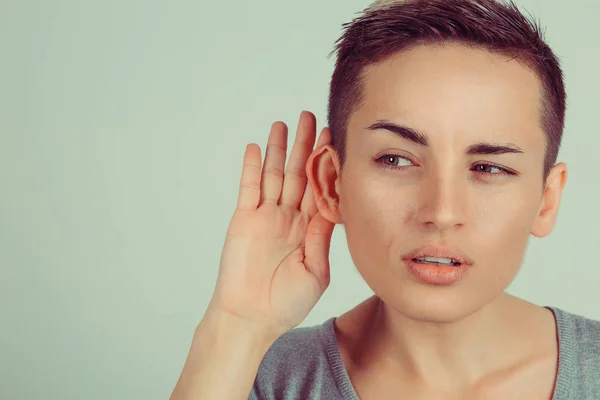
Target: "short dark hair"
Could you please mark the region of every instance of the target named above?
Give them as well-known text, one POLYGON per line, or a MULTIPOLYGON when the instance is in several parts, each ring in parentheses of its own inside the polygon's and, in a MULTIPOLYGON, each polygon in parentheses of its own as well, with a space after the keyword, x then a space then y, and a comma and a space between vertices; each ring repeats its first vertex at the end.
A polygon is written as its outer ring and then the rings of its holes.
POLYGON ((344 34, 335 42, 335 47, 329 56, 337 51, 337 59, 331 81, 328 108, 328 123, 331 130, 332 145, 338 154, 342 166, 346 158, 346 137, 349 118, 364 99, 364 85, 361 79, 365 67, 378 63, 392 56, 422 44, 437 44, 445 42, 453 42, 484 49, 516 59, 535 72, 540 80, 542 89, 541 124, 546 136, 546 147, 543 176, 545 181, 551 168, 556 162, 562 138, 566 105, 566 97, 562 71, 557 58, 544 40, 539 22, 524 16, 512 0, 504 3, 492 0, 379 0, 364 10, 361 15, 350 22, 342 24, 344 34))

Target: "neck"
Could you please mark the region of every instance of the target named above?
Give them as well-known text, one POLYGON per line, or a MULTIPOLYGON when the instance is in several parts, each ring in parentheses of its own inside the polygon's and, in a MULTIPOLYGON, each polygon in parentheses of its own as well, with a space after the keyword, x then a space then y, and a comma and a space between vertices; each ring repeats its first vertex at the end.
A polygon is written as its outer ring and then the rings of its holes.
POLYGON ((471 386, 495 372, 508 370, 527 354, 531 354, 531 344, 535 342, 535 330, 527 328, 524 322, 532 319, 530 315, 537 315, 533 310, 539 307, 504 293, 474 313, 458 321, 449 323, 438 323, 414 320, 385 304, 377 297, 369 299, 370 306, 363 308, 360 326, 364 327, 359 335, 355 337, 352 353, 353 361, 361 368, 381 368, 405 379, 432 388, 452 390, 464 386, 471 386))

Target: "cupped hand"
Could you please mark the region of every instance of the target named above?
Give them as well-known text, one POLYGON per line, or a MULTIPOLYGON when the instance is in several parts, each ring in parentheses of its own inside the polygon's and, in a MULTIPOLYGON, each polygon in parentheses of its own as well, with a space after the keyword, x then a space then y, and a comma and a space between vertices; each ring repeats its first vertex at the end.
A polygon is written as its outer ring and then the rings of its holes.
MULTIPOLYGON (((267 145, 264 163, 261 169, 261 151, 259 146, 253 143, 247 145, 244 156, 237 206, 228 228, 222 253, 216 287, 209 308, 214 311, 226 313, 259 328, 278 336, 300 324, 315 305, 329 285, 329 250, 334 224, 326 219, 318 212, 313 193, 306 176, 306 164, 314 146, 316 134, 316 117, 305 110, 301 115, 289 160, 285 166, 287 151, 287 126, 282 122, 276 122, 272 125, 267 145)), ((330 131, 325 127, 321 132, 317 147, 330 144, 330 131)))

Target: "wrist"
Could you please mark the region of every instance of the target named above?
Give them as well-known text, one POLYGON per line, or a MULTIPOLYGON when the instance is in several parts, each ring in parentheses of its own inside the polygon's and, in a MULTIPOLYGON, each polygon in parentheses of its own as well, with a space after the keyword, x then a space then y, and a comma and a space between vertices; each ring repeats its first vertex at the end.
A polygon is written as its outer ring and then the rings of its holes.
POLYGON ((198 327, 196 332, 207 332, 217 344, 221 343, 230 345, 233 343, 240 346, 247 346, 261 353, 261 358, 280 335, 261 325, 257 324, 225 311, 209 308, 198 327))

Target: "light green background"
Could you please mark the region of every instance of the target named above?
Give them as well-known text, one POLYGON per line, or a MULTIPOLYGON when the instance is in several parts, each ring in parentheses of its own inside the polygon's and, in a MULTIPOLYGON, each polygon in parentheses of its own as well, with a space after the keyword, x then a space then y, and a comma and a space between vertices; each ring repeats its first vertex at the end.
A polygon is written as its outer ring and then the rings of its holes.
MULTIPOLYGON (((214 286, 224 235, 235 205, 243 151, 247 142, 265 143, 271 122, 285 120, 293 137, 301 109, 316 113, 319 131, 324 124, 328 86, 335 58, 326 59, 345 22, 370 3, 366 0, 238 1, 173 0, 168 2, 124 0, 96 1, 0 1, 0 320, 0 399, 167 399, 182 369, 194 328, 202 316, 214 286)), ((541 305, 552 305, 600 320, 600 264, 597 259, 600 193, 598 186, 598 96, 600 92, 598 30, 600 2, 593 0, 519 1, 547 26, 547 38, 564 65, 569 98, 566 131, 560 159, 568 164, 570 173, 555 231, 548 238, 531 240, 524 267, 508 291, 541 305)), ((371 293, 352 263, 340 228, 334 232, 331 255, 332 279, 330 287, 302 326, 317 324, 352 307, 371 293)))

